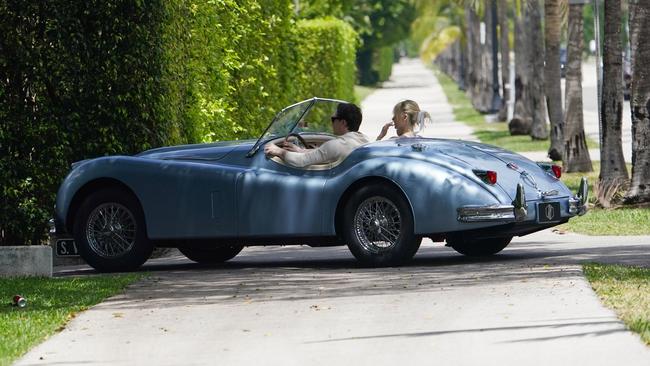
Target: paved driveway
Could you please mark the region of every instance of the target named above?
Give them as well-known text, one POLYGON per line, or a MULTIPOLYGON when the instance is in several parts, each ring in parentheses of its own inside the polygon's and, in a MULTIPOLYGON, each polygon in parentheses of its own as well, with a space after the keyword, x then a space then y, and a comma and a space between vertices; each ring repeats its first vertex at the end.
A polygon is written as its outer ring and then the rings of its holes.
MULTIPOLYGON (((248 248, 231 262, 221 267, 207 268, 192 264, 180 256, 149 262, 144 269, 152 274, 152 278, 134 286, 124 295, 112 298, 74 319, 66 329, 28 354, 17 364, 122 364, 317 365, 359 364, 388 365, 397 364, 512 365, 533 364, 650 365, 650 350, 616 318, 615 314, 603 307, 583 278, 579 264, 590 261, 650 265, 650 237, 588 237, 572 234, 560 235, 545 231, 515 240, 502 254, 483 260, 466 258, 439 244, 426 242, 411 265, 399 268, 360 269, 346 248, 271 247, 267 248, 248 248)), ((93 271, 86 269, 75 274, 93 271)))

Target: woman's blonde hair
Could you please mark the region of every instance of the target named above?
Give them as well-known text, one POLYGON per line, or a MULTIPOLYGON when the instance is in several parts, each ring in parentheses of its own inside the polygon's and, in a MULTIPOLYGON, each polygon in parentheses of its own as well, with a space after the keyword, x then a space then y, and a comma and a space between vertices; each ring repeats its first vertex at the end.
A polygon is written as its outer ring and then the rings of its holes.
POLYGON ((432 121, 431 117, 429 113, 425 111, 421 111, 419 105, 415 101, 409 100, 404 100, 404 101, 397 103, 393 110, 393 114, 397 115, 401 113, 407 113, 409 123, 414 132, 418 132, 422 130, 427 123, 432 121))

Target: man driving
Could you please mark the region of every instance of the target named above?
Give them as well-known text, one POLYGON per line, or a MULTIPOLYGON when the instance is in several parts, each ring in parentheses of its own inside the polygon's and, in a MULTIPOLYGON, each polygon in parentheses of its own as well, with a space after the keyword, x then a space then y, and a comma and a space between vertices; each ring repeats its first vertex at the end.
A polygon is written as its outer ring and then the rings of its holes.
POLYGON ((360 108, 351 103, 339 103, 335 114, 331 117, 332 129, 337 138, 328 141, 324 143, 319 147, 315 149, 296 149, 286 146, 282 148, 274 144, 270 143, 265 146, 264 151, 267 156, 272 157, 276 156, 284 160, 284 162, 293 167, 301 168, 316 164, 330 163, 345 159, 351 153, 353 149, 361 145, 369 142, 368 138, 363 134, 358 132, 362 119, 362 114, 360 108))

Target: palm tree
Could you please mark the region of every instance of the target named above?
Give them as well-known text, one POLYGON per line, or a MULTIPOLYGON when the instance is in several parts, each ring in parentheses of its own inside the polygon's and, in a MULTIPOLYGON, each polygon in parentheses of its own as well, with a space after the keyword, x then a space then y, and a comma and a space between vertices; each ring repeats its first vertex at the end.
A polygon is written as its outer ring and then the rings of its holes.
POLYGON ((479 111, 484 112, 489 109, 491 101, 490 95, 488 95, 489 83, 488 85, 486 75, 488 72, 487 65, 485 61, 485 46, 480 43, 480 18, 475 5, 470 2, 465 2, 465 27, 467 43, 468 59, 469 63, 468 68, 468 81, 467 90, 474 108, 479 111))
POLYGON ((509 121, 508 127, 511 135, 530 135, 532 124, 532 115, 528 84, 531 73, 531 65, 527 48, 529 44, 529 32, 525 31, 525 21, 524 12, 522 8, 522 0, 516 0, 515 15, 515 30, 514 34, 515 44, 515 85, 513 85, 515 94, 515 102, 512 121, 509 121))
POLYGON ((566 109, 564 131, 564 144, 563 169, 567 172, 591 172, 593 169, 586 142, 583 119, 582 86, 582 75, 581 68, 583 44, 583 4, 571 4, 569 10, 568 43, 567 56, 566 87, 565 93, 566 109))
POLYGON ((562 106, 560 65, 560 37, 562 21, 561 12, 561 0, 545 0, 544 6, 545 16, 545 56, 544 83, 546 98, 546 104, 551 125, 551 144, 548 153, 549 157, 553 160, 562 160, 564 145, 563 132, 564 126, 562 106))
POLYGON ((650 3, 646 0, 630 0, 630 18, 631 46, 633 51, 631 101, 632 119, 632 161, 633 165, 631 183, 625 201, 631 203, 650 202, 650 109, 650 71, 646 68, 650 61, 650 49, 647 45, 647 41, 650 37, 650 3))
POLYGON ((530 41, 526 48, 528 52, 528 59, 531 63, 531 71, 529 84, 530 92, 530 98, 532 114, 531 137, 536 140, 543 140, 548 139, 548 131, 546 125, 546 110, 544 104, 544 90, 543 86, 544 74, 544 51, 543 40, 541 35, 542 23, 540 0, 525 0, 525 18, 530 41))
POLYGON ((498 7, 499 36, 500 38, 499 45, 501 57, 501 68, 502 90, 503 103, 498 115, 499 121, 507 121, 508 109, 509 90, 513 86, 509 86, 510 68, 510 60, 509 51, 510 53, 509 37, 508 0, 499 0, 498 7))
POLYGON ((628 173, 626 169, 622 146, 622 113, 623 109, 622 72, 621 21, 621 0, 606 0, 604 6, 604 13, 603 78, 600 114, 601 131, 600 144, 601 166, 598 184, 598 198, 601 204, 608 206, 614 193, 628 181, 628 173))

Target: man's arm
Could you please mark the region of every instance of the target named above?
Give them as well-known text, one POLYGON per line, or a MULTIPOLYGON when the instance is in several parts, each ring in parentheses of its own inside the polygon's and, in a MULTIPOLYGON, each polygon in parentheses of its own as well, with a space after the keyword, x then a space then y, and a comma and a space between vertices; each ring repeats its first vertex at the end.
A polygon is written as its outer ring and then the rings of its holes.
POLYGON ((265 154, 272 156, 277 156, 283 159, 288 164, 295 167, 302 168, 310 165, 319 164, 335 161, 338 157, 339 153, 337 148, 339 144, 337 140, 331 140, 326 142, 317 149, 309 149, 302 152, 294 152, 288 151, 279 147, 274 144, 267 144, 265 147, 265 154))

